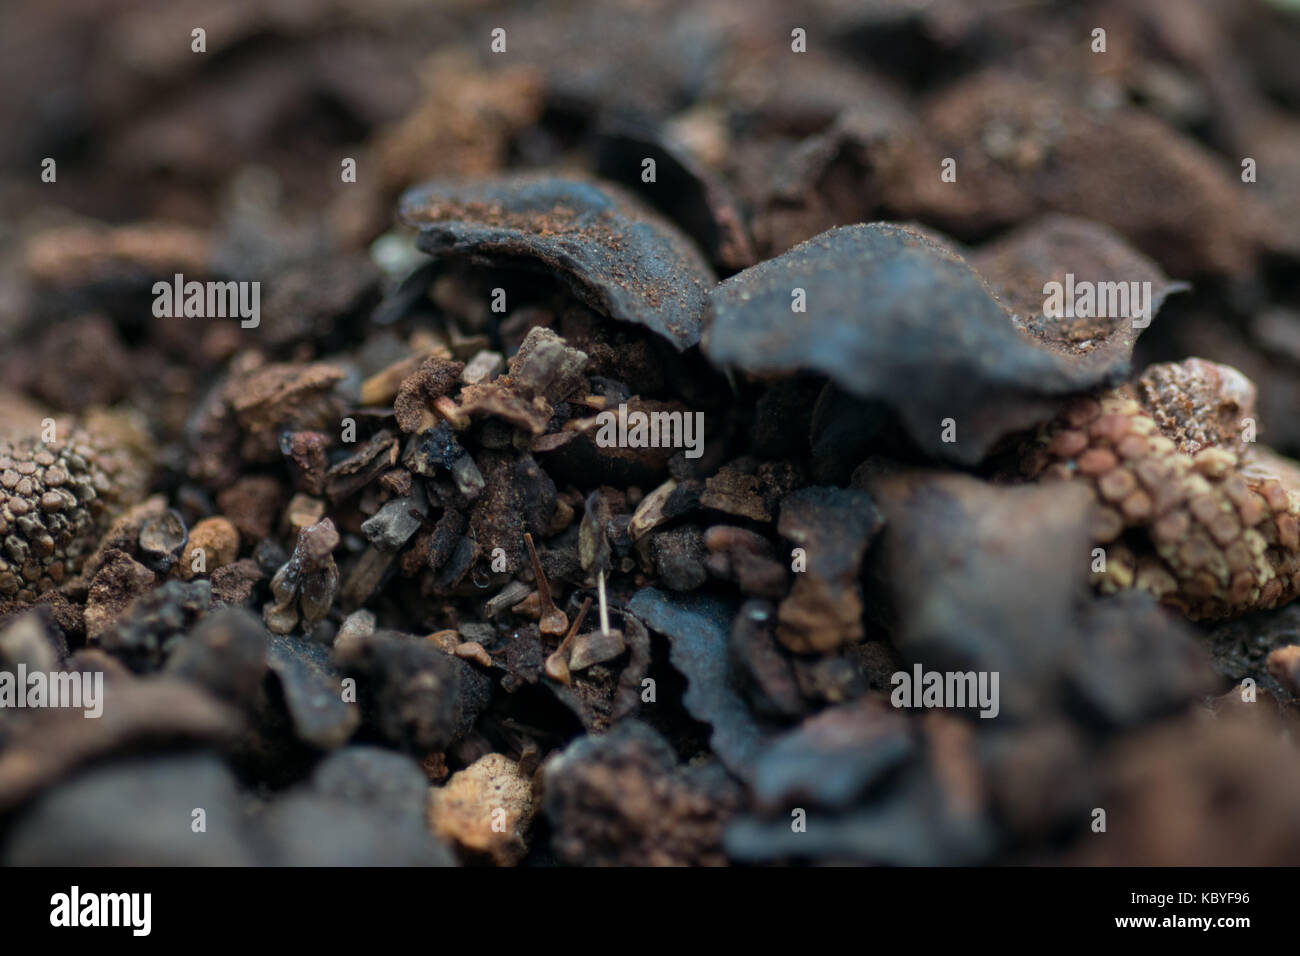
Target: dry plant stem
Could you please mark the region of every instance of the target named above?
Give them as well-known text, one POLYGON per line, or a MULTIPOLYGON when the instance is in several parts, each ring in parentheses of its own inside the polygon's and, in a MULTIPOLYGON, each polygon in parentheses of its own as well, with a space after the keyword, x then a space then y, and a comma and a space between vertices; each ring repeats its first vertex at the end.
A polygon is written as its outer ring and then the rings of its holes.
POLYGON ((570 648, 584 621, 592 602, 590 597, 586 597, 579 612, 560 645, 548 658, 545 665, 546 674, 554 679, 567 685, 571 683, 570 672, 568 665, 568 657, 570 648))
POLYGON ((609 630, 607 604, 606 599, 604 570, 598 571, 598 584, 599 606, 602 635, 609 635, 609 630))
POLYGON ((564 634, 568 629, 567 616, 554 605, 548 582, 542 568, 530 533, 525 533, 524 537, 530 556, 536 580, 536 584, 539 600, 539 629, 544 634, 555 636, 564 634))

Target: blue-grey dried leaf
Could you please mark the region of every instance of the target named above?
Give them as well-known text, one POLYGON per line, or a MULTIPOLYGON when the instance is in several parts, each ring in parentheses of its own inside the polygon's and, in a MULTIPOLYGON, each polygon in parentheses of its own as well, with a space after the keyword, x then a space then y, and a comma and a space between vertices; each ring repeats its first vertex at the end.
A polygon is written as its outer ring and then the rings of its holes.
POLYGON ((636 592, 629 604, 630 610, 648 627, 665 635, 670 643, 670 662, 688 680, 682 703, 692 716, 712 726, 711 747, 728 770, 743 780, 749 780, 754 774, 754 763, 766 735, 746 706, 729 654, 729 636, 736 609, 732 604, 714 596, 699 594, 669 594, 651 587, 636 592))
POLYGON ((703 338, 704 351, 715 363, 758 374, 809 371, 824 374, 851 395, 886 402, 900 414, 913 439, 926 451, 965 463, 977 463, 999 439, 1048 418, 1057 405, 1047 399, 1111 383, 1127 372, 1127 354, 1103 367, 1080 363, 1049 348, 1019 330, 979 276, 953 250, 912 229, 884 222, 834 228, 719 284, 712 293, 715 315, 703 338), (943 419, 956 421, 956 441, 943 441, 943 419), (793 312, 797 289, 804 292, 806 312, 793 312))
POLYGON ((728 827, 724 842, 729 856, 740 863, 761 863, 796 860, 852 864, 863 863, 909 866, 971 865, 987 858, 996 845, 988 822, 979 817, 949 812, 944 805, 944 793, 930 777, 917 773, 907 775, 897 792, 879 803, 841 813, 807 807, 804 832, 794 831, 790 814, 774 819, 742 817, 728 827))
POLYGON ((615 185, 531 174, 461 182, 433 182, 408 191, 402 198, 399 214, 403 221, 420 230, 417 247, 434 256, 469 257, 495 265, 538 265, 562 279, 582 301, 610 318, 642 325, 667 338, 679 351, 697 344, 709 306, 709 291, 716 279, 698 250, 678 229, 615 185))
POLYGON ((728 270, 742 269, 755 263, 755 252, 737 203, 723 179, 700 163, 662 127, 635 124, 620 120, 610 124, 597 136, 597 170, 603 177, 624 184, 681 226, 707 253, 715 266, 728 270), (645 159, 654 159, 656 175, 652 183, 643 182, 645 159))
POLYGON ((756 714, 775 721, 795 720, 807 712, 808 704, 802 694, 794 662, 787 651, 779 647, 773 633, 776 617, 774 605, 765 600, 749 600, 742 605, 733 622, 729 640, 729 648, 738 683, 756 714))
POLYGON ((180 745, 218 745, 232 742, 242 726, 238 713, 193 684, 170 677, 132 678, 122 671, 103 678, 100 717, 87 720, 84 709, 52 708, 21 712, 31 716, 6 728, 6 744, 0 752, 0 813, 9 810, 82 765, 114 754, 166 749, 174 750, 180 745))
POLYGON ((875 863, 901 865, 969 865, 987 859, 997 847, 998 838, 970 724, 959 717, 935 710, 914 721, 894 711, 882 696, 825 712, 767 748, 760 757, 756 777, 761 803, 753 815, 734 820, 726 835, 726 847, 733 859, 751 863, 808 860, 824 863, 875 863), (803 828, 791 825, 803 817, 803 828))
POLYGON ((1073 620, 1073 605, 1086 594, 1091 545, 1088 523, 1092 495, 1074 493, 1068 485, 999 487, 961 475, 909 472, 873 481, 870 492, 887 520, 878 543, 881 572, 888 578, 887 591, 899 620, 890 638, 908 665, 919 661, 929 670, 1000 672, 1001 714, 1022 716, 1051 705, 1059 697, 1055 688, 1071 644, 1067 623, 1073 620))
POLYGON ((270 866, 456 866, 456 861, 448 847, 430 833, 421 820, 413 820, 405 814, 390 816, 345 800, 307 790, 300 790, 275 801, 260 819, 265 861, 270 866))
POLYGON ((419 764, 409 756, 380 747, 369 745, 349 745, 330 754, 314 769, 311 780, 312 786, 319 793, 389 817, 403 817, 422 826, 426 818, 429 782, 419 764))
POLYGON ((1215 687, 1208 664, 1198 652, 1189 631, 1144 600, 1093 600, 1087 587, 1093 544, 1089 524, 1094 513, 1091 494, 1075 495, 1068 485, 997 486, 960 475, 913 472, 878 478, 871 483, 872 495, 888 520, 878 544, 879 572, 887 578, 886 591, 897 618, 890 638, 906 662, 935 671, 998 673, 1000 715, 1012 718, 1063 710, 1104 728, 1130 725, 1180 708, 1215 687))
POLYGON ((329 648, 304 639, 293 639, 278 635, 268 635, 266 650, 268 667, 279 681, 296 736, 304 742, 323 749, 334 749, 347 741, 360 722, 360 713, 355 703, 344 702, 339 672, 331 662, 329 648))
POLYGON ((764 807, 773 808, 810 803, 828 809, 845 808, 916 753, 916 746, 907 719, 897 710, 884 705, 883 699, 874 697, 852 704, 831 708, 806 720, 803 724, 770 742, 758 756, 752 787, 756 798, 764 807))
POLYGON ((206 753, 134 759, 91 770, 42 797, 17 822, 2 859, 6 866, 245 866, 257 864, 256 851, 241 810, 239 793, 233 776, 220 760, 206 753), (206 835, 192 832, 193 810, 203 809, 206 835))

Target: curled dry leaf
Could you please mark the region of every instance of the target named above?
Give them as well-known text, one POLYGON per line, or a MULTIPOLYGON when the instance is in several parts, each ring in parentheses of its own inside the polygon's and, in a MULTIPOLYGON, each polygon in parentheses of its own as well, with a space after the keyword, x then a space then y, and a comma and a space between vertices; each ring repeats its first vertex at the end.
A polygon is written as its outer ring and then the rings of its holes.
POLYGON ((691 242, 670 224, 617 187, 607 184, 535 175, 520 175, 465 182, 435 182, 407 192, 401 201, 401 220, 419 229, 418 248, 435 256, 463 256, 509 265, 532 261, 563 279, 578 298, 609 318, 645 326, 668 339, 679 351, 697 343, 709 303, 708 292, 714 281, 713 273, 691 242))
POLYGON ((753 264, 755 255, 739 206, 723 179, 702 165, 665 129, 644 127, 626 123, 614 123, 602 131, 597 144, 597 169, 602 176, 641 191, 643 197, 684 229, 709 256, 714 265, 727 270, 741 269, 753 264), (646 159, 654 159, 656 175, 654 183, 648 185, 641 181, 646 159))
POLYGON ((721 283, 712 294, 716 315, 704 338, 703 349, 714 362, 757 374, 811 371, 823 374, 852 396, 886 402, 900 414, 912 438, 928 453, 975 464, 1004 436, 1040 423, 1060 405, 1050 399, 1118 380, 1127 370, 1131 339, 1105 353, 1105 360, 1082 361, 1044 343, 1056 334, 1035 336, 1018 327, 975 272, 959 256, 930 237, 900 226, 877 223, 835 228, 721 283), (944 441, 942 422, 955 421, 956 441, 944 441), (807 311, 793 311, 801 295, 807 311))
POLYGON ((1018 328, 1046 347, 1072 359, 1078 369, 1096 368, 1101 377, 1111 376, 1117 368, 1126 370, 1136 341, 1146 323, 1154 317, 1168 295, 1190 289, 1188 284, 1169 280, 1157 264, 1127 244, 1115 231, 1098 223, 1065 215, 1048 215, 1032 221, 1000 240, 983 245, 967 259, 982 275, 1012 314, 1018 328), (1107 311, 1115 304, 1117 316, 1043 314, 1049 299, 1044 290, 1053 281, 1062 287, 1062 306, 1076 314, 1075 304, 1066 290, 1091 287, 1097 298, 1089 312, 1107 311), (1133 322, 1126 319, 1139 309, 1139 296, 1144 298, 1148 314, 1133 322), (1149 290, 1149 300, 1142 291, 1144 282, 1149 290))

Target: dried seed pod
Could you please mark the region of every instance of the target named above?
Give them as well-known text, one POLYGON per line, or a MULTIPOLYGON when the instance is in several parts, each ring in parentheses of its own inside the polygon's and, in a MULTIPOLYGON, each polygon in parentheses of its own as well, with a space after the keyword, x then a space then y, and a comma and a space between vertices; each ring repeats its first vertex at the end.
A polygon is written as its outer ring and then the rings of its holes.
POLYGON ((570 652, 575 637, 584 622, 592 602, 590 597, 586 597, 569 630, 564 639, 553 653, 546 660, 544 666, 545 675, 567 685, 571 683, 570 652))
POLYGON ((331 553, 340 541, 332 520, 326 519, 301 531, 292 558, 277 571, 270 584, 275 601, 264 608, 263 615, 269 629, 275 634, 288 634, 297 626, 301 611, 303 629, 308 631, 325 616, 331 606, 338 583, 338 570, 331 553))
POLYGON ((1029 474, 1086 483, 1103 507, 1093 538, 1107 547, 1104 569, 1093 574, 1099 589, 1107 593, 1130 588, 1144 590, 1193 619, 1225 617, 1251 610, 1274 607, 1300 594, 1300 468, 1243 439, 1246 420, 1254 417, 1254 387, 1239 371, 1192 358, 1179 364, 1153 366, 1137 381, 1093 399, 1079 400, 1040 432, 1022 460, 1029 474), (1124 530, 1141 530, 1146 536, 1127 534, 1122 543, 1115 543, 1124 530))
POLYGON ((615 659, 627 649, 621 631, 611 628, 607 633, 598 630, 576 637, 573 643, 568 665, 571 672, 581 671, 593 665, 615 659))
POLYGON ((187 530, 183 517, 173 508, 159 514, 151 515, 142 523, 138 538, 138 545, 143 564, 157 573, 166 573, 177 560, 188 538, 187 530))

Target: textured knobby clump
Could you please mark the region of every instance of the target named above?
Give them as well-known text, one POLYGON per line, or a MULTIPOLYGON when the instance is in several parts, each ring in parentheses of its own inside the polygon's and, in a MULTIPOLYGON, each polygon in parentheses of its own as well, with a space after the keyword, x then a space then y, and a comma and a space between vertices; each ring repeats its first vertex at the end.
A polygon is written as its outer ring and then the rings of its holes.
POLYGON ((1030 474, 1087 483, 1102 506, 1092 531, 1095 541, 1105 546, 1104 570, 1097 564, 1094 576, 1104 593, 1133 588, 1144 589, 1195 620, 1275 607, 1300 593, 1300 470, 1253 444, 1254 385, 1227 366, 1191 359, 1179 364, 1153 366, 1135 383, 1073 404, 1057 420, 1042 429, 1024 465, 1030 474))
POLYGON ((72 431, 66 440, 47 443, 29 439, 0 445, 0 601, 29 602, 78 573, 87 555, 95 548, 99 533, 115 511, 115 506, 128 503, 138 490, 138 476, 133 474, 127 451, 108 448, 85 431, 72 431))
POLYGON ((470 856, 486 856, 498 865, 511 865, 519 862, 527 852, 525 837, 534 813, 531 779, 520 773, 517 764, 502 754, 492 753, 484 756, 467 768, 453 775, 445 786, 430 791, 429 824, 435 835, 456 843, 470 856))
POLYGON ((723 828, 742 803, 740 788, 715 761, 680 766, 671 745, 654 728, 631 719, 600 735, 586 735, 551 756, 543 767, 543 808, 554 832, 553 845, 558 856, 568 864, 621 866, 720 865, 726 861, 722 848, 723 828))

